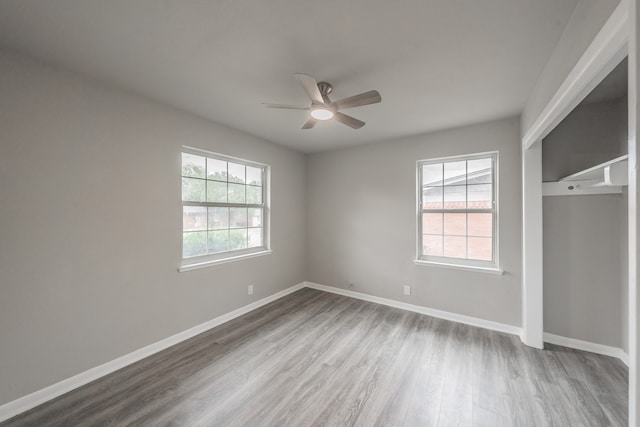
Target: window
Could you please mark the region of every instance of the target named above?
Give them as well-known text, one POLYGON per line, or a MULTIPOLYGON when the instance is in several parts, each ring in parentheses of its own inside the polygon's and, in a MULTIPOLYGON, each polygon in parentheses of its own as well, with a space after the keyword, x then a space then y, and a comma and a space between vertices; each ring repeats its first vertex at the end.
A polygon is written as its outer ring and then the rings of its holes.
POLYGON ((421 161, 417 163, 418 175, 418 261, 491 269, 498 269, 496 172, 497 166, 497 153, 486 153, 473 155, 421 161))
POLYGON ((268 193, 267 189, 269 166, 185 147, 182 153, 182 206, 183 211, 182 250, 183 266, 208 264, 267 253, 269 247, 268 236, 268 193))

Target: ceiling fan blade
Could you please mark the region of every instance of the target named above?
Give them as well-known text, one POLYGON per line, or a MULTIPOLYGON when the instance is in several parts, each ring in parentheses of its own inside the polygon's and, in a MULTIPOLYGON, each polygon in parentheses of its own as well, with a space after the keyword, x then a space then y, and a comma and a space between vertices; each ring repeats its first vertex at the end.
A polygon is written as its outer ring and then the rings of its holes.
POLYGON ((305 110, 310 110, 310 107, 299 106, 282 104, 262 103, 265 107, 270 108, 286 109, 305 110))
POLYGON ((365 125, 365 122, 359 120, 355 118, 345 114, 339 112, 335 112, 334 115, 334 119, 339 122, 348 126, 354 129, 358 129, 365 125))
POLYGON ((331 103, 337 110, 345 109, 377 103, 381 102, 381 97, 378 91, 374 90, 366 92, 339 100, 331 103))
POLYGON ((314 104, 324 104, 324 101, 317 84, 315 78, 309 75, 301 73, 296 73, 295 76, 296 78, 301 84, 314 104))
POLYGON ((312 117, 310 117, 303 125, 301 128, 302 129, 310 129, 314 127, 318 121, 318 120, 312 117))

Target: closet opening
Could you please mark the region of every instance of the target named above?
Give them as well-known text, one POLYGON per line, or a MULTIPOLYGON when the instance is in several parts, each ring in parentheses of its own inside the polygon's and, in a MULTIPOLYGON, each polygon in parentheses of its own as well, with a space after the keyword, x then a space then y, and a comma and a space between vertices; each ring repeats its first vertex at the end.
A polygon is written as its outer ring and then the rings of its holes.
POLYGON ((544 342, 565 345, 617 357, 625 361, 629 350, 628 335, 628 196, 627 188, 628 172, 628 100, 627 96, 628 62, 626 58, 542 140, 543 243, 543 306, 544 342))

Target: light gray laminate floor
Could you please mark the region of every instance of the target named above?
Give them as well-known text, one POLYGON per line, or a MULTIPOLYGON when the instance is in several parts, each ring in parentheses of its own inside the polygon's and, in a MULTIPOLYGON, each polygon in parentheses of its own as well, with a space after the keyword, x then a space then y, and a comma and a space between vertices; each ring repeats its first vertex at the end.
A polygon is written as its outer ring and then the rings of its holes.
POLYGON ((306 288, 67 394, 12 419, 0 426, 100 426, 104 425, 193 426, 375 426, 627 426, 627 368, 617 359, 555 346, 540 351, 524 346, 515 336, 494 332, 315 290, 306 288))

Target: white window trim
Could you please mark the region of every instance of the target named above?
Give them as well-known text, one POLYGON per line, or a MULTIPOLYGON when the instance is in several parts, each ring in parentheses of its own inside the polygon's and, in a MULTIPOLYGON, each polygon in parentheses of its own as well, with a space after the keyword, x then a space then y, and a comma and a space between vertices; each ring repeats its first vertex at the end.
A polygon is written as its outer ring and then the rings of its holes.
MULTIPOLYGON (((183 272, 212 266, 231 262, 243 260, 252 258, 271 254, 272 250, 269 249, 259 248, 261 250, 242 254, 237 253, 241 251, 234 251, 235 256, 227 256, 227 257, 215 260, 200 260, 200 262, 186 262, 188 261, 192 261, 196 258, 200 259, 205 257, 196 257, 184 259, 181 265, 178 269, 179 272, 183 272)), ((224 254, 227 255, 232 252, 228 252, 224 254)))
POLYGON ((453 264, 441 262, 428 261, 417 259, 413 261, 414 265, 425 267, 433 267, 451 269, 464 271, 468 271, 485 273, 497 275, 505 274, 503 270, 498 268, 478 267, 469 265, 453 264))
POLYGON ((477 153, 420 160, 416 162, 416 257, 414 261, 415 265, 426 267, 436 267, 481 272, 501 275, 504 271, 500 268, 499 257, 499 156, 498 151, 477 153), (448 257, 422 256, 422 177, 421 166, 427 164, 450 162, 471 159, 493 157, 492 178, 492 182, 495 207, 494 207, 493 230, 493 253, 494 257, 493 261, 486 261, 448 257))
MULTIPOLYGON (((231 262, 239 261, 252 258, 271 254, 270 241, 270 216, 271 174, 269 165, 231 156, 187 146, 182 146, 181 153, 185 153, 214 158, 260 168, 264 169, 263 184, 263 215, 262 219, 263 233, 263 245, 259 247, 243 249, 213 254, 182 258, 178 271, 183 272, 231 262)), ((180 162, 180 176, 182 176, 182 165, 180 162)), ((182 210, 182 197, 180 197, 182 210)), ((181 237, 183 232, 181 225, 181 237)), ((180 240, 182 246, 182 237, 180 240)))

